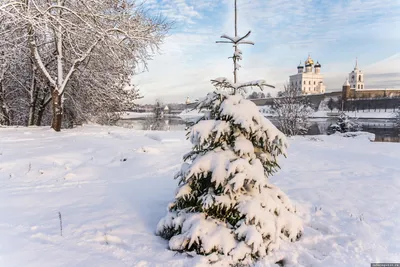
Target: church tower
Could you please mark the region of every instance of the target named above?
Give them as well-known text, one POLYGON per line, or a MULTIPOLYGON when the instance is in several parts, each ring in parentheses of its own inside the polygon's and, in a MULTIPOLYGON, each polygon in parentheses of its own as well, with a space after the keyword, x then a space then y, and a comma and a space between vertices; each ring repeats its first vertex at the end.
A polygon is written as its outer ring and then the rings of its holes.
POLYGON ((310 73, 312 72, 312 68, 314 64, 314 62, 311 57, 310 54, 305 62, 305 71, 306 73, 310 73))
POLYGON ((321 66, 319 62, 317 60, 317 62, 314 66, 315 74, 320 74, 321 66))
POLYGON ((301 65, 301 60, 300 63, 298 67, 297 66, 298 72, 299 73, 303 73, 304 71, 304 66, 301 65))
POLYGON ((349 75, 349 79, 350 87, 357 90, 365 89, 364 86, 364 80, 363 73, 358 67, 358 61, 356 58, 356 63, 354 69, 349 75))

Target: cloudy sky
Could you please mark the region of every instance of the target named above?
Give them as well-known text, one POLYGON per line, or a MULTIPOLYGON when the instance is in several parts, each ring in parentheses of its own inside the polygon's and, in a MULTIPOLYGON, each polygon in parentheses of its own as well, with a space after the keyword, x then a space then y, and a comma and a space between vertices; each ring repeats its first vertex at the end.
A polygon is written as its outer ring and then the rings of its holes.
MULTIPOLYGON (((309 53, 314 60, 320 62, 328 92, 340 89, 349 72, 353 69, 356 57, 358 57, 359 66, 365 73, 365 88, 400 88, 400 0, 238 0, 239 14, 238 12, 239 35, 252 31, 250 39, 255 42, 255 46, 242 46, 243 55, 242 68, 239 72, 239 81, 264 79, 278 88, 269 90, 274 95, 288 81, 289 75, 295 74, 300 60, 304 62, 309 53)), ((145 0, 150 9, 175 21, 174 28, 170 33, 160 51, 148 65, 148 70, 135 76, 134 81, 139 87, 144 97, 140 103, 151 103, 158 98, 165 102, 184 102, 187 96, 192 99, 203 96, 213 89, 209 80, 220 76, 232 78, 232 63, 228 58, 232 53, 232 47, 228 44, 215 44, 222 34, 234 35, 233 20, 233 0, 145 0)))

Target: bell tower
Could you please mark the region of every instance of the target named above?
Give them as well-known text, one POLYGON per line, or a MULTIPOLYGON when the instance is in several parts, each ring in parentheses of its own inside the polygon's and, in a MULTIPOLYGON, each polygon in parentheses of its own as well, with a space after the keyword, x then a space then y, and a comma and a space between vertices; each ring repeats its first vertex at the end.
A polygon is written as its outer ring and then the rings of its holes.
POLYGON ((353 89, 360 90, 365 89, 364 86, 364 80, 363 73, 358 67, 358 60, 356 57, 356 61, 354 69, 349 75, 349 79, 350 87, 353 89))

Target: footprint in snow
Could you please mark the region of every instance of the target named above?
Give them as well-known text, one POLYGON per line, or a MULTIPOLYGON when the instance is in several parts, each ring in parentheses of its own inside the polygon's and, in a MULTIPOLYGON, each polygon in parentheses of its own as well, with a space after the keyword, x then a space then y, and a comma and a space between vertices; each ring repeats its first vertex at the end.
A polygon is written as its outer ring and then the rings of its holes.
POLYGON ((136 152, 141 153, 157 154, 161 153, 159 152, 161 151, 155 148, 149 147, 142 147, 138 149, 137 148, 136 152))

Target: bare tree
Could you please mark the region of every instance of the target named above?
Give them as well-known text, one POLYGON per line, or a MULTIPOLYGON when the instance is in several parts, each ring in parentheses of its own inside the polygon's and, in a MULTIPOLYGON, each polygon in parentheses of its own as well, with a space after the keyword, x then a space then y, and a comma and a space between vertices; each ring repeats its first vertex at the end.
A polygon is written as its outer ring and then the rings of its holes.
MULTIPOLYGON (((87 78, 91 73, 104 74, 108 73, 100 67, 102 62, 107 67, 114 67, 113 79, 108 81, 101 88, 116 88, 115 84, 126 86, 134 68, 141 63, 145 64, 161 43, 170 25, 161 18, 150 16, 141 5, 136 4, 135 1, 117 0, 110 1, 90 0, 77 0, 73 1, 57 0, 10 0, 6 1, 0 8, 4 16, 9 18, 13 27, 22 31, 14 37, 27 44, 36 67, 45 78, 51 90, 41 104, 51 103, 52 111, 52 128, 57 131, 61 130, 64 101, 67 94, 76 98, 70 101, 76 101, 79 96, 77 87, 71 85, 78 75, 86 75, 86 82, 95 80, 87 78), (122 69, 120 77, 116 79, 115 74, 122 69), (131 70, 128 75, 127 69, 131 70)), ((31 91, 33 102, 37 101, 36 91, 31 91)), ((81 77, 75 81, 75 85, 80 82, 81 77)), ((110 89, 108 91, 99 93, 105 95, 110 89)), ((91 101, 86 105, 92 105, 91 101)))
POLYGON ((284 90, 280 98, 276 98, 274 101, 274 110, 276 114, 278 123, 278 128, 287 135, 290 136, 304 134, 308 131, 309 125, 309 117, 312 112, 310 105, 306 97, 301 95, 299 90, 289 85, 285 85, 284 90))

